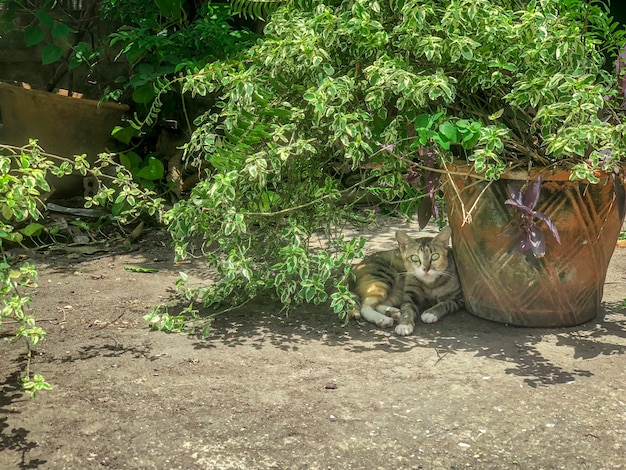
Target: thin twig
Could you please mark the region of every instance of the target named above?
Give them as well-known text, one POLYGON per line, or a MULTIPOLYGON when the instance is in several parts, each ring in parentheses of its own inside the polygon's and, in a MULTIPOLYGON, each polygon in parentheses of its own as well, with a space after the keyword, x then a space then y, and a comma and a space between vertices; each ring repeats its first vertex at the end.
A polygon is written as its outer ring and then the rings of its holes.
MULTIPOLYGON (((472 223, 472 212, 476 209, 478 202, 481 198, 485 192, 491 185, 494 181, 488 181, 486 186, 482 189, 480 193, 476 199, 473 203, 469 210, 465 210, 465 205, 461 197, 460 191, 452 178, 451 174, 448 175, 449 180, 456 194, 458 200, 461 206, 461 210, 463 214, 463 220, 462 227, 468 223, 472 223)), ((464 176, 469 176, 473 177, 473 175, 464 174, 464 176)))
MULTIPOLYGON (((39 319, 39 318, 35 320, 38 322, 59 322, 58 318, 45 318, 39 319)), ((3 319, 2 324, 10 324, 23 323, 22 321, 14 320, 4 320, 3 319)))
MULTIPOLYGON (((331 197, 336 197, 336 192, 331 194, 327 194, 316 199, 300 205, 291 207, 277 211, 273 212, 246 212, 245 215, 262 216, 266 216, 270 217, 279 215, 283 215, 318 203, 322 201, 331 197)), ((367 182, 376 178, 376 176, 371 176, 363 180, 362 180, 348 188, 339 192, 339 194, 343 195, 362 185, 367 182)))
POLYGON ((459 202, 461 206, 461 210, 463 214, 463 221, 464 219, 463 225, 465 225, 466 217, 467 212, 466 212, 464 203, 462 199, 458 188, 453 180, 451 175, 447 175, 449 179, 449 181, 453 188, 456 194, 458 201, 459 202))
MULTIPOLYGON (((467 215, 469 219, 469 220, 471 224, 471 215, 473 211, 474 211, 476 207, 478 202, 486 190, 490 187, 493 182, 494 181, 489 181, 485 187, 482 190, 474 202, 469 211, 467 215)), ((465 224, 465 219, 463 224, 464 226, 465 224)))

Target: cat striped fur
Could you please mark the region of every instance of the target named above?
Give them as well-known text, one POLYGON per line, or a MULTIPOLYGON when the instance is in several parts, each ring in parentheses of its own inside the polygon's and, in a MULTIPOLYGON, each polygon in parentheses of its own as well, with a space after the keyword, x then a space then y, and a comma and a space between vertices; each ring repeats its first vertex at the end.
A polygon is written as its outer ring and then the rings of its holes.
POLYGON ((413 239, 405 231, 396 231, 396 237, 398 248, 369 255, 353 270, 354 276, 351 288, 357 298, 358 308, 353 314, 381 327, 392 327, 396 321, 395 333, 402 336, 413 334, 416 317, 421 310, 421 320, 425 323, 435 323, 446 315, 464 308, 464 301, 452 251, 449 245, 452 230, 446 226, 436 236, 413 239))

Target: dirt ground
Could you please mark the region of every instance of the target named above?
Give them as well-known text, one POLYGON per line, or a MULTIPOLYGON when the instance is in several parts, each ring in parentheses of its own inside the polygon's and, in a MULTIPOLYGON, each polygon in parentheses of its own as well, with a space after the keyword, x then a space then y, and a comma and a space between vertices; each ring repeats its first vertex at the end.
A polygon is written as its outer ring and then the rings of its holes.
MULTIPOLYGON (((412 337, 397 337, 393 332, 354 322, 344 327, 327 307, 307 307, 286 317, 274 301, 260 299, 216 320, 209 340, 150 331, 142 318, 154 304, 169 298, 181 267, 174 264, 166 232, 154 229, 138 242, 139 251, 114 256, 69 258, 64 253, 30 255, 40 274, 39 287, 28 290, 33 299, 32 310, 49 335, 37 348, 32 370, 43 375, 55 388, 31 400, 18 389, 25 348, 0 342, 0 469, 598 469, 626 468, 626 310, 626 248, 616 249, 605 286, 605 314, 582 326, 562 329, 522 329, 489 322, 462 312, 435 324, 419 326, 412 337), (140 273, 124 270, 125 265, 158 268, 159 273, 140 273)), ((388 226, 370 233, 369 250, 391 243, 388 226)), ((200 261, 182 267, 195 281, 209 278, 200 261)), ((1 334, 11 335, 13 325, 5 324, 1 334)))

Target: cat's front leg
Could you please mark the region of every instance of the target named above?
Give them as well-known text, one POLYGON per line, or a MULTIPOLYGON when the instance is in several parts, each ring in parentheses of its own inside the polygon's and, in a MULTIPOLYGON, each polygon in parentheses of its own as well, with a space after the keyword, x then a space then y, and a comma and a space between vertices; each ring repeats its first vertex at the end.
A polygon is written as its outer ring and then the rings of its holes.
POLYGON ((395 331, 399 336, 407 336, 412 334, 414 330, 415 322, 415 318, 417 314, 417 309, 415 305, 412 301, 405 301, 401 307, 400 312, 400 323, 396 326, 395 331))
POLYGON ((421 318, 422 322, 427 323, 434 323, 440 320, 445 316, 450 313, 452 313, 462 308, 461 304, 455 300, 446 300, 438 303, 432 307, 426 310, 422 313, 421 318))

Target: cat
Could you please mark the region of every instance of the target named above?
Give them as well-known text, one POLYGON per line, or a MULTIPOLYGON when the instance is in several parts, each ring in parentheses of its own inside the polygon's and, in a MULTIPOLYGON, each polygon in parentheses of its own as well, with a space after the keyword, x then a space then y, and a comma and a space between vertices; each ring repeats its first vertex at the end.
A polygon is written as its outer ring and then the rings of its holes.
POLYGON ((425 323, 435 323, 446 315, 464 308, 464 301, 452 251, 449 245, 451 234, 451 227, 444 227, 437 236, 412 239, 405 231, 396 231, 397 248, 389 251, 378 252, 366 257, 354 270, 354 276, 351 289, 358 299, 359 310, 353 314, 381 327, 391 327, 397 320, 396 335, 405 336, 413 334, 418 308, 423 309, 421 320, 425 323))

